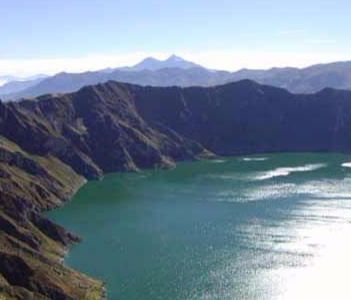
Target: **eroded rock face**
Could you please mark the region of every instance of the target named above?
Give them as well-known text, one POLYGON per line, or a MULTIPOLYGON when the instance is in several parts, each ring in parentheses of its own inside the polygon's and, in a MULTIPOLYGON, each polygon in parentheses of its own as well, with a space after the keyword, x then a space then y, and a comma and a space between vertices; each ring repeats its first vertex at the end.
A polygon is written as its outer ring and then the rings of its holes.
POLYGON ((58 242, 64 246, 66 247, 73 243, 76 243, 81 241, 81 239, 77 236, 73 234, 68 232, 62 227, 45 218, 38 214, 34 214, 31 218, 31 221, 40 231, 53 240, 58 242))
POLYGON ((34 270, 29 267, 23 259, 18 256, 0 252, 0 271, 2 275, 11 285, 15 285, 27 288, 30 286, 30 282, 31 278, 34 274, 34 270))
POLYGON ((219 155, 230 155, 246 153, 283 151, 351 151, 351 93, 347 91, 340 91, 328 89, 314 95, 294 95, 282 89, 261 85, 247 80, 211 88, 202 88, 196 87, 184 89, 175 87, 169 88, 147 88, 133 87, 135 96, 135 102, 141 116, 147 121, 161 123, 171 128, 181 135, 198 142, 207 149, 219 155))
POLYGON ((72 169, 56 158, 50 156, 46 157, 29 154, 12 142, 0 136, 0 168, 1 172, 0 181, 0 296, 10 299, 84 299, 91 291, 95 292, 102 288, 101 283, 89 279, 65 267, 59 262, 64 252, 64 248, 79 240, 79 238, 67 232, 61 227, 54 224, 40 215, 40 210, 55 207, 62 204, 78 187, 84 183, 84 178, 75 173, 72 169))
POLYGON ((32 291, 37 294, 40 294, 50 299, 67 300, 73 300, 70 296, 66 295, 64 291, 50 278, 42 275, 39 277, 37 272, 30 266, 27 263, 21 256, 0 252, 0 273, 6 280, 10 285, 17 286, 32 291))
POLYGON ((0 122, 0 131, 9 139, 17 143, 26 151, 39 155, 53 155, 72 167, 78 173, 90 179, 100 177, 104 172, 121 171, 134 171, 140 168, 146 168, 156 166, 170 166, 177 158, 190 159, 211 154, 196 142, 174 133, 170 135, 170 128, 157 126, 146 122, 139 114, 128 86, 114 83, 107 84, 84 88, 76 93, 59 97, 42 96, 36 101, 24 101, 20 103, 8 103, 2 110, 0 122), (10 129, 5 131, 5 127, 10 129))
POLYGON ((294 95, 283 90, 261 85, 248 81, 210 88, 163 88, 143 87, 113 82, 84 88, 75 93, 63 95, 49 95, 16 103, 0 104, 0 296, 18 299, 83 299, 96 300, 102 295, 102 284, 63 266, 60 261, 66 247, 80 239, 41 216, 40 212, 63 204, 83 184, 85 179, 97 179, 107 172, 126 171, 136 171, 141 168, 169 167, 178 161, 212 157, 216 154, 227 155, 270 151, 351 151, 351 92, 328 89, 314 95, 294 95))

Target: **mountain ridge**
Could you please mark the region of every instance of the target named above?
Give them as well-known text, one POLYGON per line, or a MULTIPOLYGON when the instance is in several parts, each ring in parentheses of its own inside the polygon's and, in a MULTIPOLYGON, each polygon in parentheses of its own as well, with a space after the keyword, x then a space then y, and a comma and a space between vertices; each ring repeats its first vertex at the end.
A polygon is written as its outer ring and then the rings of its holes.
MULTIPOLYGON (((327 87, 339 89, 351 89, 351 62, 346 61, 326 64, 320 64, 301 69, 288 67, 286 68, 272 68, 268 70, 257 70, 243 69, 233 73, 223 71, 209 70, 197 65, 187 68, 174 67, 174 65, 161 65, 164 67, 154 67, 150 69, 140 68, 140 64, 136 65, 137 70, 132 67, 121 68, 92 72, 87 72, 75 74, 65 73, 60 73, 39 82, 17 92, 4 94, 4 90, 0 89, 0 97, 6 100, 17 100, 23 98, 30 98, 50 93, 63 93, 74 92, 87 85, 91 85, 106 82, 111 80, 146 86, 179 86, 183 87, 194 86, 201 86, 205 87, 214 86, 246 79, 257 81, 259 83, 284 88, 294 93, 315 93, 327 87)), ((167 60, 171 60, 177 60, 178 56, 173 56, 167 60)), ((167 61, 162 61, 151 59, 162 64, 167 61)))

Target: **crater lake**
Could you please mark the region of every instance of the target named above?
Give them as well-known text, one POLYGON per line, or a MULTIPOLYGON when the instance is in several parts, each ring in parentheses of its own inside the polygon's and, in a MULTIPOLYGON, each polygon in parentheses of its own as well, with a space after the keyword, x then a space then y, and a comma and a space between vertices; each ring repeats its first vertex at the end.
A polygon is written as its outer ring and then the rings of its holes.
POLYGON ((46 213, 50 218, 83 238, 83 242, 71 248, 65 260, 69 266, 106 282, 107 300, 177 300, 292 299, 349 299, 349 274, 351 263, 351 156, 340 154, 288 153, 284 154, 267 154, 180 163, 172 170, 144 170, 137 173, 124 173, 110 174, 100 181, 91 181, 78 191, 70 203, 59 209, 46 213))

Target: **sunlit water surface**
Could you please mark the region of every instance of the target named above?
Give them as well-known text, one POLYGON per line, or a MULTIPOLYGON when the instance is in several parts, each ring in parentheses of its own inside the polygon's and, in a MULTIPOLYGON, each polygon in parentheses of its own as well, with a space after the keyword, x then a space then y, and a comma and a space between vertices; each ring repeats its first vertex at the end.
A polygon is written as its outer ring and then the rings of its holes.
POLYGON ((351 267, 351 156, 336 154, 274 154, 223 159, 179 164, 175 169, 168 171, 145 171, 135 174, 113 174, 98 182, 90 182, 79 191, 70 204, 49 214, 52 219, 82 236, 85 242, 73 247, 66 259, 67 264, 94 277, 104 280, 107 284, 108 300, 180 300, 287 299, 291 300, 316 299, 351 299, 350 273, 351 267))

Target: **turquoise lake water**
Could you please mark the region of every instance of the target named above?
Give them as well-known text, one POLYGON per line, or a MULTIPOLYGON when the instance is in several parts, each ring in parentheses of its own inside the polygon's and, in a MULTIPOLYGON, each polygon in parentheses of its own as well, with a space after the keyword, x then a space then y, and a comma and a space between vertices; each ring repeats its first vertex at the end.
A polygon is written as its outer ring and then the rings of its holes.
POLYGON ((68 265, 91 276, 106 281, 108 300, 198 300, 285 299, 289 300, 316 299, 350 299, 351 241, 351 155, 332 154, 263 154, 253 156, 226 158, 209 161, 181 163, 175 169, 167 171, 144 171, 132 174, 110 174, 101 181, 89 182, 74 196, 73 201, 62 208, 49 213, 51 219, 83 237, 84 242, 73 247, 65 260, 68 265))

